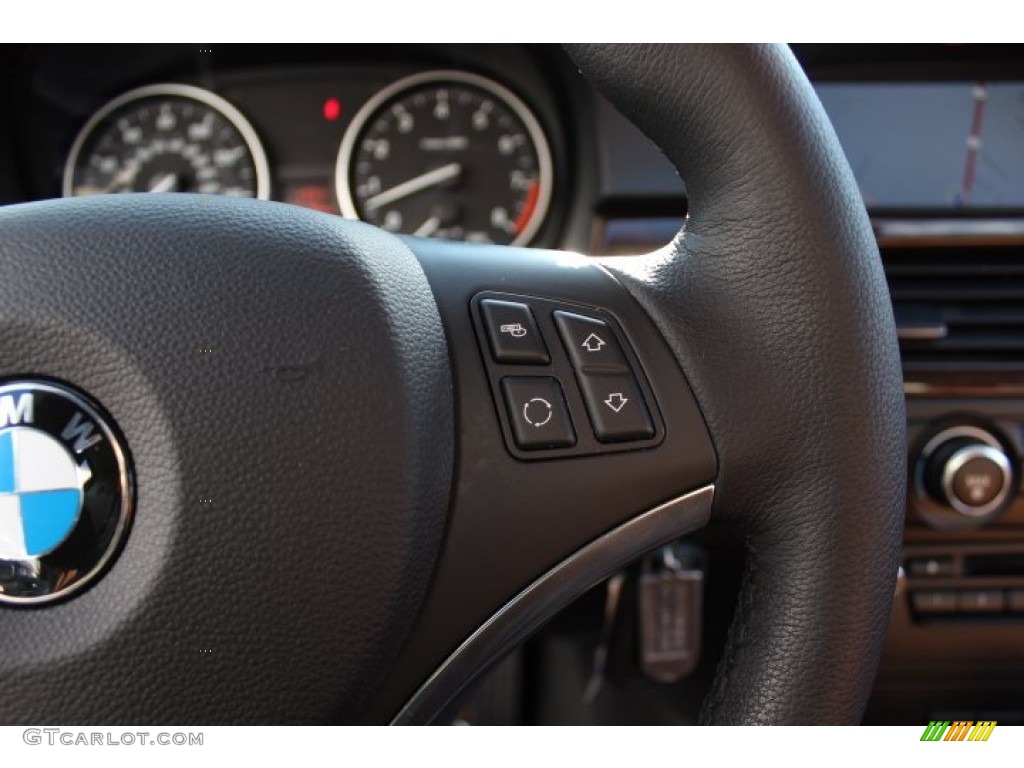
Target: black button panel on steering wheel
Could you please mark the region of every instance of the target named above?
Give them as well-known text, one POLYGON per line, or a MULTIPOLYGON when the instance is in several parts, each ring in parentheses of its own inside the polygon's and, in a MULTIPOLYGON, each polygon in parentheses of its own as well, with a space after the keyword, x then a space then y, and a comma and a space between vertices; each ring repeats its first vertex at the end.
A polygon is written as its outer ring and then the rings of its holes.
POLYGON ((563 458, 653 447, 664 438, 664 427, 647 380, 617 321, 604 310, 546 298, 490 293, 475 295, 471 309, 506 444, 512 455, 524 459, 563 458))

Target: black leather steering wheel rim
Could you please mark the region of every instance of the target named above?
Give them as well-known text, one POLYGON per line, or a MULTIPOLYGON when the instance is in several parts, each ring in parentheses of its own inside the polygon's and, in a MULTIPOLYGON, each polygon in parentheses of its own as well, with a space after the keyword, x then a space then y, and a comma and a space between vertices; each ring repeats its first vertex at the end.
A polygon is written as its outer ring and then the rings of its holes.
POLYGON ((585 75, 664 150, 687 182, 690 217, 672 246, 642 259, 595 261, 554 253, 396 238, 360 224, 271 203, 158 195, 42 202, 0 210, 0 261, 13 278, 0 287, 0 378, 35 377, 67 382, 100 402, 128 440, 139 484, 135 528, 110 572, 84 593, 46 609, 0 609, 4 721, 236 722, 391 721, 400 710, 429 721, 437 709, 406 706, 438 679, 456 682, 433 700, 443 705, 518 634, 497 620, 534 600, 531 623, 587 587, 643 542, 652 546, 702 524, 714 496, 713 521, 745 546, 747 568, 730 639, 702 717, 708 723, 856 723, 868 695, 893 595, 904 501, 904 405, 892 314, 870 226, 842 151, 806 79, 788 50, 774 46, 644 46, 570 46, 585 75), (652 439, 637 445, 596 441, 552 316, 554 307, 602 318, 619 338, 654 421, 652 439), (575 454, 517 452, 498 380, 519 375, 558 379, 575 425, 575 454), (490 360, 476 307, 482 295, 530 303, 554 360, 526 369, 490 360), (218 515, 194 503, 199 496, 223 499, 218 515), (197 653, 213 647, 207 668, 197 668, 197 653), (201 358, 192 353, 203 344, 222 352, 201 358), (473 641, 497 632, 485 653, 473 641))
POLYGON ((709 426, 720 460, 714 516, 737 530, 748 553, 743 586, 728 645, 701 718, 708 723, 857 723, 870 690, 894 592, 905 498, 905 404, 891 306, 875 243, 856 185, 827 117, 792 54, 780 46, 577 46, 570 50, 588 77, 668 155, 686 182, 690 204, 686 227, 670 248, 643 263, 620 265, 619 276, 655 319, 683 364, 709 426))

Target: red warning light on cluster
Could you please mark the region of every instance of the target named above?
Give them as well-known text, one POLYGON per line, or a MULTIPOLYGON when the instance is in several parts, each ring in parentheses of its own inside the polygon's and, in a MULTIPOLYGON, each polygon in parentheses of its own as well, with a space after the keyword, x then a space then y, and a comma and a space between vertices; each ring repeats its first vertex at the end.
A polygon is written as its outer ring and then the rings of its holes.
POLYGON ((327 121, 335 121, 340 117, 342 110, 342 106, 339 100, 332 97, 325 100, 322 110, 323 116, 327 121))

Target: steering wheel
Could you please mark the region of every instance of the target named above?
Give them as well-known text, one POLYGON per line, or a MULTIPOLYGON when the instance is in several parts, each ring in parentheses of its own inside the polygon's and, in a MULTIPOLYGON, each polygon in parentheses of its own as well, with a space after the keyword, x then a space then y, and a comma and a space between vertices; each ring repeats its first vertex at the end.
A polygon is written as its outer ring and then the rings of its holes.
POLYGON ((869 693, 892 601, 904 505, 904 404, 894 324, 874 239, 851 172, 813 91, 790 52, 783 47, 583 46, 568 49, 587 78, 666 153, 688 184, 687 224, 669 247, 642 258, 597 260, 561 253, 395 237, 370 226, 276 203, 183 195, 130 195, 38 202, 0 210, 0 375, 66 384, 103 410, 123 442, 137 511, 114 563, 75 596, 40 606, 0 606, 0 721, 89 723, 430 722, 479 674, 581 593, 637 557, 713 521, 745 547, 745 572, 729 639, 701 718, 708 723, 857 723, 869 693))

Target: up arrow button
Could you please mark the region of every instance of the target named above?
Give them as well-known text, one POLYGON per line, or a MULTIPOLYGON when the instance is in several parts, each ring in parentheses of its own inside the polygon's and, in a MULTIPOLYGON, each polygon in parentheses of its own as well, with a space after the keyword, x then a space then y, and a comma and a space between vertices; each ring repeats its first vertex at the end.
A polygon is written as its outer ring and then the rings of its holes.
POLYGON ((582 346, 590 353, 598 352, 600 349, 606 345, 605 341, 594 333, 591 333, 584 341, 581 346, 582 346))
POLYGON ((559 310, 554 312, 554 319, 574 368, 579 371, 595 368, 610 370, 629 371, 626 359, 610 327, 602 320, 559 310))

